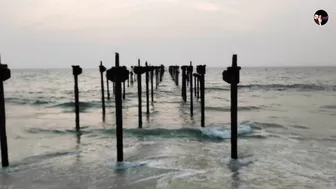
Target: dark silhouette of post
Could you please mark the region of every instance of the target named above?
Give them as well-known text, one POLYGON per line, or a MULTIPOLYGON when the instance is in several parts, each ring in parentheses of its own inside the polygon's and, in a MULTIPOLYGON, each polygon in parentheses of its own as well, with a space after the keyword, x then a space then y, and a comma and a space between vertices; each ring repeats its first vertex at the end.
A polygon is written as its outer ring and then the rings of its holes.
POLYGON ((102 103, 102 107, 103 121, 105 121, 105 104, 104 89, 104 83, 103 74, 106 70, 106 67, 103 66, 102 61, 100 61, 99 72, 100 70, 101 80, 101 95, 102 103))
POLYGON ((194 94, 196 98, 196 77, 193 73, 194 79, 194 94))
POLYGON ((173 74, 173 66, 169 66, 168 69, 169 73, 175 83, 174 79, 173 74))
POLYGON ((189 84, 190 88, 190 114, 192 118, 193 116, 193 69, 192 62, 190 62, 190 66, 188 66, 188 74, 190 85, 189 84))
POLYGON ((146 104, 147 102, 146 107, 146 114, 149 115, 149 69, 147 61, 145 64, 146 68, 145 66, 146 70, 146 74, 145 72, 146 76, 145 74, 146 80, 146 104))
POLYGON ((115 55, 115 67, 113 67, 109 70, 107 71, 108 79, 115 83, 115 98, 116 118, 116 125, 117 149, 117 162, 122 162, 123 160, 123 126, 122 105, 122 83, 126 81, 128 78, 128 73, 126 68, 125 67, 121 67, 119 63, 119 55, 117 52, 115 55))
POLYGON ((7 139, 6 130, 6 121, 5 108, 4 91, 3 82, 7 80, 11 77, 11 72, 7 65, 1 63, 1 54, 0 56, 0 135, 1 153, 1 157, 2 167, 7 167, 9 166, 8 153, 7 139))
POLYGON ((188 101, 187 100, 186 89, 186 76, 187 66, 181 66, 182 71, 181 76, 182 74, 182 97, 184 102, 188 101))
MULTIPOLYGON (((123 161, 123 133, 122 129, 123 129, 122 110, 121 88, 121 79, 117 77, 116 81, 114 82, 115 84, 115 97, 116 117, 117 129, 116 127, 117 147, 117 161, 119 162, 123 161)), ((118 68, 119 68, 119 55, 117 52, 115 55, 115 67, 118 68)))
POLYGON ((151 101, 153 105, 154 99, 154 91, 153 93, 154 88, 153 81, 154 83, 153 78, 154 80, 153 76, 154 78, 154 68, 152 65, 150 68, 151 83, 151 101))
POLYGON ((160 82, 162 82, 163 74, 164 76, 165 69, 164 65, 161 64, 160 73, 160 82))
POLYGON ((155 78, 156 84, 156 89, 158 89, 159 81, 159 69, 160 69, 157 65, 155 68, 155 76, 156 80, 155 78))
POLYGON ((198 73, 197 78, 197 99, 201 98, 200 97, 200 76, 198 73))
POLYGON ((206 71, 206 66, 204 65, 200 65, 196 67, 197 71, 200 76, 199 75, 200 82, 201 104, 201 126, 204 127, 205 127, 205 97, 204 89, 205 89, 204 79, 204 75, 206 71))
POLYGON ((175 75, 175 80, 177 87, 179 84, 179 66, 176 66, 175 75))
POLYGON ((107 79, 107 75, 106 78, 107 88, 106 86, 107 90, 107 99, 110 100, 110 93, 109 84, 109 80, 107 79))
POLYGON ((130 84, 130 80, 128 79, 127 79, 128 84, 127 85, 128 88, 130 84))
POLYGON ((138 93, 138 122, 139 126, 137 127, 142 128, 142 85, 141 87, 142 82, 142 78, 141 74, 145 73, 144 72, 144 68, 140 66, 140 59, 138 59, 138 66, 135 66, 133 69, 134 72, 137 76, 138 93))
POLYGON ((72 68, 73 68, 74 82, 74 86, 75 102, 75 106, 76 122, 76 130, 78 133, 80 129, 80 125, 79 110, 79 96, 78 92, 79 94, 78 87, 78 74, 79 76, 82 72, 82 68, 78 65, 73 65, 72 68))
POLYGON ((178 87, 178 79, 179 81, 178 77, 179 71, 179 66, 169 66, 169 72, 173 80, 178 87))
POLYGON ((240 81, 240 74, 239 74, 241 67, 237 66, 237 56, 235 53, 232 58, 232 66, 227 68, 227 70, 224 70, 222 74, 223 78, 223 80, 229 84, 230 84, 231 92, 231 158, 233 159, 237 159, 238 157, 238 149, 237 145, 238 139, 238 125, 237 121, 238 117, 237 115, 238 109, 237 110, 238 104, 237 106, 238 90, 238 84, 240 81))

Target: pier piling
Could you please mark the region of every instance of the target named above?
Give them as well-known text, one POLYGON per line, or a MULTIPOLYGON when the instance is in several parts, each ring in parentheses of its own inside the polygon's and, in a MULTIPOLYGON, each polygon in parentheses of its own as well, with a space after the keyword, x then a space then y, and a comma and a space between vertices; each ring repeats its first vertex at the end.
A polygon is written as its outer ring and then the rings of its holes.
POLYGON ((76 131, 79 132, 80 130, 80 126, 79 109, 79 98, 78 81, 78 75, 82 74, 82 68, 78 65, 73 65, 72 68, 73 68, 74 82, 74 88, 75 102, 75 106, 76 122, 76 131))
POLYGON ((150 69, 151 84, 151 101, 153 105, 154 101, 154 91, 153 93, 154 87, 153 83, 154 81, 153 82, 154 77, 153 79, 154 75, 154 66, 151 66, 150 69))
POLYGON ((105 121, 105 104, 104 89, 104 83, 103 74, 106 70, 106 67, 103 66, 102 61, 100 61, 99 69, 101 78, 101 95, 102 103, 102 107, 103 121, 105 121))
POLYGON ((188 74, 190 85, 189 83, 190 91, 190 114, 192 118, 193 116, 193 69, 192 62, 190 62, 190 66, 188 66, 188 74))
POLYGON ((140 66, 140 59, 138 59, 138 66, 135 66, 133 70, 134 72, 137 76, 138 95, 138 126, 140 128, 142 128, 142 85, 142 75, 145 71, 145 69, 144 68, 140 66))
POLYGON ((181 72, 182 78, 182 82, 181 80, 182 84, 182 98, 185 103, 187 100, 186 84, 187 80, 186 81, 187 73, 187 67, 189 66, 184 66, 186 65, 182 66, 181 65, 182 74, 181 72))
POLYGON ((115 67, 113 67, 107 71, 107 75, 108 79, 115 83, 115 100, 116 120, 116 128, 117 148, 117 162, 122 162, 124 158, 123 157, 123 129, 122 98, 122 83, 126 83, 125 82, 128 78, 128 74, 129 74, 126 68, 125 67, 121 67, 119 61, 119 53, 115 53, 115 67))
POLYGON ((149 69, 148 64, 149 63, 145 62, 145 67, 146 71, 145 75, 146 79, 146 111, 147 117, 148 119, 149 111, 149 69))
POLYGON ((235 53, 232 58, 232 65, 231 67, 227 67, 227 70, 224 70, 222 74, 223 79, 226 83, 230 84, 231 100, 231 158, 233 159, 237 159, 238 157, 238 149, 237 145, 238 137, 238 129, 237 118, 238 120, 237 113, 238 115, 237 110, 238 104, 237 106, 238 90, 238 84, 240 81, 240 75, 239 73, 241 69, 241 67, 237 66, 237 56, 235 53))
POLYGON ((107 91, 107 99, 110 100, 110 94, 109 81, 107 78, 107 75, 106 78, 106 83, 107 87, 106 85, 107 91))
POLYGON ((204 90, 205 88, 204 77, 206 70, 206 65, 198 65, 196 69, 198 74, 199 74, 200 86, 201 103, 201 127, 205 127, 205 96, 204 90))
POLYGON ((0 133, 1 153, 2 167, 7 167, 9 166, 8 153, 7 135, 6 132, 6 119, 5 108, 4 89, 3 82, 7 80, 11 77, 11 72, 7 65, 1 63, 1 56, 0 59, 0 133))

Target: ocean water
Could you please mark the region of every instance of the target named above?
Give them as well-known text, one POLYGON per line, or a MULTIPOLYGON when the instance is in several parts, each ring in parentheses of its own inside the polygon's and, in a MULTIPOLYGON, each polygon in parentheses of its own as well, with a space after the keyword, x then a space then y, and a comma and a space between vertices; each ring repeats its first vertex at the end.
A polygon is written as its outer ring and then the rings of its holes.
POLYGON ((81 136, 75 133, 73 78, 71 69, 57 70, 12 70, 12 78, 5 82, 5 94, 10 167, 5 169, 0 169, 0 188, 50 189, 63 188, 86 188, 90 189, 103 188, 194 188, 230 188, 234 189, 249 188, 266 188, 270 189, 281 188, 336 188, 336 68, 242 68, 238 97, 238 113, 239 133, 238 144, 239 160, 235 161, 230 160, 230 98, 229 85, 222 80, 221 73, 225 68, 208 68, 206 73, 205 106, 205 128, 200 128, 200 101, 194 100, 194 118, 189 117, 189 92, 187 103, 183 102, 181 96, 181 87, 174 84, 167 71, 154 95, 154 103, 150 105, 150 116, 146 119, 145 108, 145 85, 143 85, 143 129, 137 129, 137 88, 136 83, 126 89, 126 98, 123 102, 124 144, 124 163, 116 165, 115 108, 113 95, 111 100, 106 102, 107 108, 105 123, 102 119, 100 80, 98 69, 84 69, 83 74, 79 76, 81 136))

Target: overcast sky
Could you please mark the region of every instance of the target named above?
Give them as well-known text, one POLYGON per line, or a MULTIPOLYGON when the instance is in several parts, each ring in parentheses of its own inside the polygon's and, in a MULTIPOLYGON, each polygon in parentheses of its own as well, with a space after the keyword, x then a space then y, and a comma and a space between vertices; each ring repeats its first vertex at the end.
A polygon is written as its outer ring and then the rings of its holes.
POLYGON ((9 68, 64 68, 69 67, 73 64, 78 64, 85 68, 96 68, 101 59, 108 67, 114 65, 114 53, 119 51, 121 64, 126 65, 135 65, 139 57, 142 62, 147 61, 152 64, 177 65, 187 64, 190 60, 197 64, 206 64, 210 66, 226 67, 230 65, 233 53, 238 54, 238 63, 242 66, 274 66, 331 65, 336 66, 336 15, 336 0, 331 0, 0 0, 0 52, 2 56, 2 62, 9 64, 9 68), (317 26, 313 20, 314 12, 322 8, 327 11, 330 18, 327 24, 323 26, 317 26))

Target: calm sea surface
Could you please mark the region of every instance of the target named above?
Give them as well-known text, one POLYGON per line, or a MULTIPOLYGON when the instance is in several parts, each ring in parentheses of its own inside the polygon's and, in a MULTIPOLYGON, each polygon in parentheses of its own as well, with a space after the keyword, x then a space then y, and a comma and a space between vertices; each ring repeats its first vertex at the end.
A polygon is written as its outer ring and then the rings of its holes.
POLYGON ((143 129, 138 129, 137 116, 137 88, 136 83, 126 89, 126 99, 123 103, 124 143, 125 164, 116 165, 115 109, 113 94, 111 100, 106 102, 107 106, 106 122, 102 121, 100 82, 100 75, 97 69, 84 69, 83 74, 79 76, 79 84, 81 107, 80 119, 82 135, 77 137, 75 130, 73 78, 71 69, 67 70, 12 70, 12 78, 5 82, 5 94, 10 167, 6 169, 0 169, 0 188, 48 189, 65 188, 91 189, 100 188, 230 188, 238 189, 245 188, 287 189, 300 188, 336 189, 336 68, 309 68, 242 68, 238 98, 239 148, 239 161, 230 161, 230 98, 229 85, 222 80, 221 73, 224 68, 208 68, 206 75, 205 104, 205 129, 200 128, 200 101, 194 101, 194 119, 189 116, 189 92, 187 103, 183 102, 181 96, 181 87, 174 84, 167 71, 154 95, 155 101, 150 107, 150 117, 146 119, 145 108, 145 93, 143 93, 143 129))

